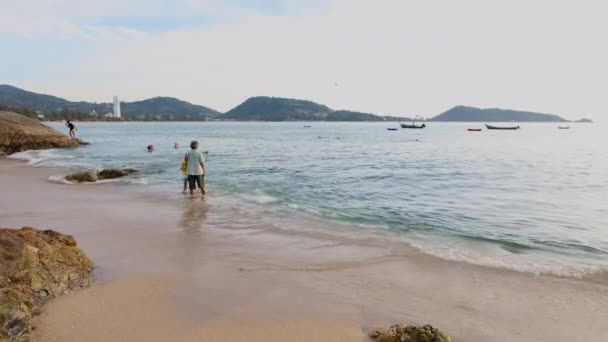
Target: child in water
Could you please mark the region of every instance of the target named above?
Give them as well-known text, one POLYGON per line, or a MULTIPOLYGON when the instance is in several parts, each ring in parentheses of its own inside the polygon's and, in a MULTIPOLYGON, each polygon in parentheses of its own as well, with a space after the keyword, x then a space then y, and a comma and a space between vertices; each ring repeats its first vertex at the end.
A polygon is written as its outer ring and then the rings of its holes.
POLYGON ((187 190, 188 178, 187 164, 187 160, 184 158, 182 161, 181 165, 181 169, 183 176, 183 190, 184 194, 187 190))

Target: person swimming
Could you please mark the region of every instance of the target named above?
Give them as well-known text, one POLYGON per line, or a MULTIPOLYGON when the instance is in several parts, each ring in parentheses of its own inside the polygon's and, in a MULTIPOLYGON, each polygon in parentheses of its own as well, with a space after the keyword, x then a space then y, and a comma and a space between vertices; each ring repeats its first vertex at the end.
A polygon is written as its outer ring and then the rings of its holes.
POLYGON ((151 144, 147 146, 148 153, 149 152, 153 152, 155 148, 154 145, 151 144))
POLYGON ((177 149, 179 148, 179 144, 177 143, 178 142, 174 143, 174 148, 177 149))

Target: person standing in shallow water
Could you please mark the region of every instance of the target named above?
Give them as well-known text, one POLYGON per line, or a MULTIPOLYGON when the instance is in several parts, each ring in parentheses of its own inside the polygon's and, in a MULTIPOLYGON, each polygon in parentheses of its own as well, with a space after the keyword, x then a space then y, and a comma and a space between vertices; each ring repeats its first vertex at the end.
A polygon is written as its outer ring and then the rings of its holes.
POLYGON ((200 189, 203 196, 205 195, 204 181, 205 171, 204 159, 200 151, 198 151, 199 143, 196 141, 192 141, 190 145, 191 149, 190 151, 186 153, 185 158, 187 162, 187 170, 190 195, 194 197, 194 191, 197 184, 200 189))
POLYGON ((183 193, 186 193, 188 184, 188 173, 187 160, 184 158, 182 161, 181 169, 183 174, 183 193))
POLYGON ((66 125, 69 129, 69 134, 70 138, 75 138, 75 126, 70 120, 66 120, 66 125))

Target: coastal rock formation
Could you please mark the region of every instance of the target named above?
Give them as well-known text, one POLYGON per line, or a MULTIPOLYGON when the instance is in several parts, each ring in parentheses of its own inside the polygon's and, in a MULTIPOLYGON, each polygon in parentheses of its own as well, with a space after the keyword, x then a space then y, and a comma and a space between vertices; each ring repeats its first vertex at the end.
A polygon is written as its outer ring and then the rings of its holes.
POLYGON ((451 342, 451 338, 446 334, 438 329, 430 325, 418 326, 393 325, 387 330, 375 330, 369 333, 370 338, 379 342, 451 342))
POLYGON ((101 179, 110 179, 123 177, 133 173, 137 173, 137 170, 131 169, 104 169, 98 173, 98 177, 101 179))
POLYGON ((85 172, 72 174, 65 177, 66 180, 72 182, 95 182, 99 180, 119 178, 138 172, 137 170, 131 169, 105 169, 99 172, 85 172))
POLYGON ((94 182, 99 180, 98 173, 96 172, 80 172, 82 173, 77 173, 66 176, 65 179, 71 182, 94 182))
POLYGON ((78 139, 71 139, 67 136, 51 128, 44 125, 38 121, 16 113, 0 111, 0 155, 6 155, 26 150, 35 149, 44 149, 68 147, 74 147, 83 143, 78 139))
POLYGON ((39 313, 42 305, 50 299, 75 289, 86 287, 90 285, 92 281, 91 272, 93 268, 91 261, 77 245, 74 237, 49 230, 40 231, 28 227, 20 229, 12 229, 6 228, 0 229, 0 342, 21 342, 28 341, 31 328, 30 321, 33 316, 39 313))

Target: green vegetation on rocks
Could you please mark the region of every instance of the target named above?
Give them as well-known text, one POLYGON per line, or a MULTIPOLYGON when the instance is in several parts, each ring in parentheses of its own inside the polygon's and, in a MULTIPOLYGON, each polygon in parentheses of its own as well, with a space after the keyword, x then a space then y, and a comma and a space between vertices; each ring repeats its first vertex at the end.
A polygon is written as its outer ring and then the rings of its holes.
POLYGON ((92 281, 91 272, 93 268, 91 261, 77 245, 75 239, 71 236, 62 234, 52 230, 41 231, 27 227, 20 229, 0 228, 0 342, 28 342, 32 317, 39 313, 42 305, 52 298, 73 290, 89 286, 92 281))
POLYGON ((370 332, 369 335, 373 340, 380 342, 451 342, 451 338, 446 334, 437 328, 430 325, 418 326, 408 325, 410 326, 401 325, 397 324, 392 326, 387 330, 375 330, 370 332))

